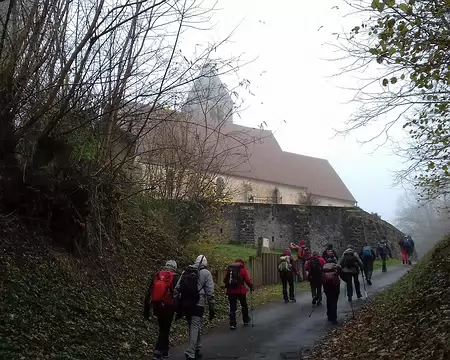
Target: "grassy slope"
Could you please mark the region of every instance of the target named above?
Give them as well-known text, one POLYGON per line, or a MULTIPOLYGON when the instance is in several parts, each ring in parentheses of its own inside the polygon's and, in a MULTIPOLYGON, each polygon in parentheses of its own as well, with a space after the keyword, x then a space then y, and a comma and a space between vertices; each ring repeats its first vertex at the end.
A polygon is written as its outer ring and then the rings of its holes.
POLYGON ((446 238, 440 243, 402 279, 388 291, 378 296, 373 305, 368 305, 358 314, 357 318, 346 323, 343 327, 332 332, 325 341, 326 346, 317 347, 310 358, 315 359, 322 358, 333 359, 412 359, 425 360, 450 359, 450 238, 446 238))

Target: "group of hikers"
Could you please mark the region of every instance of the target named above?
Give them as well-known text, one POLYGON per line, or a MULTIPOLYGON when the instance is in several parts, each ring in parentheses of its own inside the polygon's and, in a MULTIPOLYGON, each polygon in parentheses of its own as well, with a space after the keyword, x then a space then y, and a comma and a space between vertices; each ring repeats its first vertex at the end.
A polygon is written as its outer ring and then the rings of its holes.
MULTIPOLYGON (((327 300, 327 319, 335 325, 337 321, 337 306, 340 293, 340 282, 341 278, 346 284, 348 302, 352 302, 354 290, 358 299, 362 298, 361 287, 358 274, 363 274, 363 281, 372 286, 372 276, 376 259, 380 258, 382 262, 382 272, 387 272, 387 258, 392 258, 392 253, 385 236, 382 236, 377 245, 376 251, 366 243, 362 248, 360 252, 356 251, 352 245, 348 245, 340 260, 332 244, 328 244, 321 257, 317 251, 311 253, 304 240, 298 245, 291 243, 291 248, 286 250, 280 259, 279 270, 283 288, 283 297, 286 303, 295 302, 294 291, 294 277, 300 274, 296 268, 291 249, 298 250, 297 260, 303 260, 306 277, 310 284, 313 305, 320 305, 322 301, 322 293, 325 293, 327 300), (286 279, 289 279, 289 299, 287 296, 286 279)), ((398 242, 401 248, 403 264, 411 264, 411 256, 414 250, 414 243, 411 236, 407 235, 398 242)))
MULTIPOLYGON (((168 260, 163 268, 157 273, 147 291, 144 302, 144 318, 149 319, 152 313, 158 320, 159 333, 154 352, 154 360, 167 359, 169 356, 169 336, 173 319, 178 320, 184 317, 187 321, 189 329, 189 340, 185 353, 186 360, 202 359, 201 348, 201 335, 202 325, 206 305, 210 321, 215 317, 215 297, 213 277, 207 266, 207 258, 203 255, 199 255, 193 265, 189 266, 179 275, 176 261, 168 260)), ((382 272, 387 271, 386 258, 393 256, 384 235, 374 251, 367 243, 359 253, 350 244, 339 259, 332 244, 328 244, 321 256, 318 251, 311 252, 304 241, 297 245, 291 243, 291 248, 298 250, 298 259, 302 260, 306 277, 310 284, 313 305, 320 305, 322 301, 322 293, 326 295, 327 314, 328 320, 334 324, 337 324, 337 306, 340 293, 340 283, 341 279, 347 284, 347 298, 351 302, 353 298, 353 285, 358 299, 362 298, 359 274, 363 273, 363 280, 371 286, 375 260, 380 257, 382 261, 382 272)), ((243 325, 248 326, 251 322, 247 300, 247 291, 253 292, 253 284, 243 260, 239 259, 233 264, 229 265, 223 282, 229 300, 229 325, 231 330, 235 330, 237 325, 236 313, 238 302, 240 303, 243 325)), ((294 280, 299 275, 291 249, 286 249, 280 259, 278 265, 278 270, 282 284, 282 293, 285 303, 295 302, 294 280)), ((410 258, 415 245, 410 236, 405 236, 399 244, 401 246, 403 263, 412 265, 410 258)))
MULTIPOLYGON (((169 355, 169 338, 170 330, 173 319, 178 320, 184 317, 187 321, 189 329, 189 341, 185 353, 186 360, 201 359, 201 336, 202 324, 206 306, 208 306, 209 321, 215 317, 215 298, 213 277, 207 266, 207 258, 203 255, 199 255, 194 264, 189 266, 179 275, 177 271, 177 263, 173 260, 168 260, 163 268, 157 274, 148 289, 144 301, 144 318, 149 319, 152 313, 158 319, 159 333, 153 356, 155 360, 168 359, 169 355)), ((235 330, 237 325, 236 314, 238 301, 241 306, 242 319, 245 327, 251 323, 247 301, 247 288, 253 292, 253 285, 243 260, 238 259, 235 263, 228 266, 227 273, 223 281, 229 301, 229 324, 231 330, 235 330)))

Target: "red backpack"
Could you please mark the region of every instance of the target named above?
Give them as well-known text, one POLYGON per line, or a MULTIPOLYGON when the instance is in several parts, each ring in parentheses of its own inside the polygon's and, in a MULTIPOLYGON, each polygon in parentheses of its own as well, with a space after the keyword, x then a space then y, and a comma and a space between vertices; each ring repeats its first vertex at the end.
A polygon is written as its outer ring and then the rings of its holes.
POLYGON ((153 286, 151 298, 153 302, 160 303, 169 304, 173 304, 173 299, 172 295, 174 284, 174 279, 175 273, 168 271, 160 271, 157 275, 153 286))
POLYGON ((339 287, 340 285, 340 280, 338 272, 338 268, 336 264, 330 263, 328 263, 323 266, 322 273, 323 271, 323 276, 322 280, 324 285, 327 286, 327 285, 332 286, 339 287))

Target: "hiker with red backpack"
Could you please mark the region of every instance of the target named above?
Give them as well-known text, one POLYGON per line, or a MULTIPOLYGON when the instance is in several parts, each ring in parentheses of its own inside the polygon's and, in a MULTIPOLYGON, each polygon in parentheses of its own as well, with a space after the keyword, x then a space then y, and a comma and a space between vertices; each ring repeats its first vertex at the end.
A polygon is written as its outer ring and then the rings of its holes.
POLYGON ((192 360, 201 358, 201 338, 202 322, 204 314, 204 309, 207 304, 209 308, 209 321, 213 320, 215 316, 215 309, 214 286, 213 278, 211 273, 207 268, 207 258, 203 255, 199 255, 193 265, 188 266, 182 274, 178 282, 175 287, 174 295, 178 302, 177 314, 176 319, 180 319, 181 317, 185 316, 188 322, 189 330, 189 341, 185 353, 186 360, 192 360))
POLYGON ((312 255, 306 263, 305 269, 308 275, 307 276, 309 283, 311 287, 312 303, 314 305, 320 305, 322 302, 322 268, 327 262, 320 256, 318 251, 314 251, 312 255))
POLYGON ((368 285, 372 285, 372 281, 371 281, 374 268, 374 263, 376 260, 376 254, 374 250, 366 243, 362 250, 361 249, 360 257, 363 263, 363 269, 364 275, 368 285))
POLYGON ((171 326, 176 308, 176 304, 174 298, 174 289, 179 277, 177 273, 177 263, 173 260, 168 260, 163 268, 157 274, 154 278, 154 282, 148 287, 144 302, 144 318, 149 320, 151 313, 157 318, 159 329, 159 333, 156 345, 154 351, 154 360, 167 359, 169 356, 169 337, 171 326))
POLYGON ((322 280, 324 292, 326 296, 327 314, 328 321, 329 321, 333 324, 337 324, 337 308, 340 291, 340 278, 342 271, 341 267, 337 263, 337 259, 333 259, 329 258, 326 263, 323 267, 322 272, 322 280))
POLYGON ((227 294, 230 308, 229 317, 229 325, 231 330, 236 330, 236 320, 237 302, 240 301, 244 327, 247 326, 250 322, 247 300, 247 285, 251 292, 253 291, 253 285, 248 272, 243 261, 239 259, 234 263, 228 266, 227 273, 224 279, 224 283, 227 290, 227 294))
POLYGON ((294 288, 294 277, 298 272, 295 266, 295 262, 292 256, 291 249, 286 249, 283 254, 280 258, 278 265, 278 269, 280 277, 282 284, 282 288, 283 298, 285 303, 296 302, 294 288), (288 283, 289 285, 289 298, 288 295, 288 283))

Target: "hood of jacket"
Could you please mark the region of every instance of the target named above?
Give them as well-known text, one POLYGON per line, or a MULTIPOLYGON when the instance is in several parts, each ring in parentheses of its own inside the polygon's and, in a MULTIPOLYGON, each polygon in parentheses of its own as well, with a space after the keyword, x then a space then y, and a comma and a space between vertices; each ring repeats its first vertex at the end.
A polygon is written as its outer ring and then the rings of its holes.
POLYGON ((345 250, 343 254, 345 254, 352 253, 352 254, 356 252, 351 248, 349 248, 345 250))
POLYGON ((203 255, 199 255, 196 259, 195 263, 191 266, 198 268, 208 267, 207 258, 203 255))
POLYGON ((241 267, 245 269, 245 265, 244 262, 240 261, 236 262, 235 263, 235 264, 243 266, 241 267))

